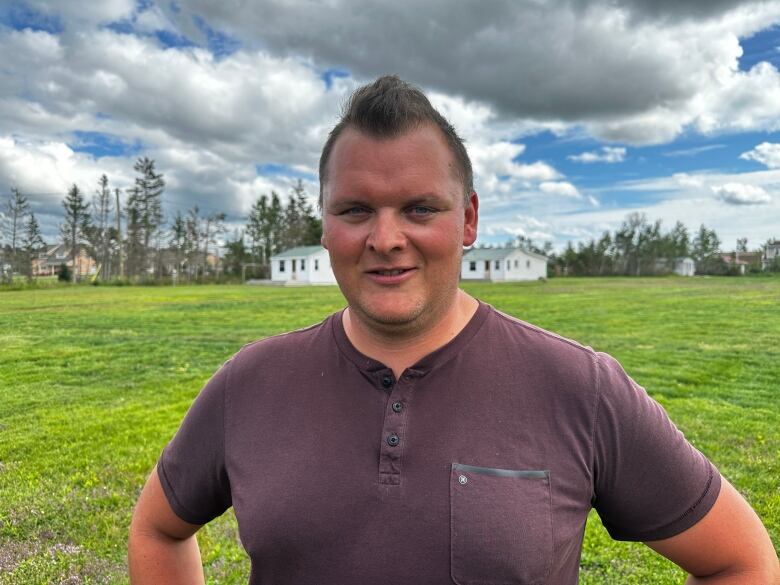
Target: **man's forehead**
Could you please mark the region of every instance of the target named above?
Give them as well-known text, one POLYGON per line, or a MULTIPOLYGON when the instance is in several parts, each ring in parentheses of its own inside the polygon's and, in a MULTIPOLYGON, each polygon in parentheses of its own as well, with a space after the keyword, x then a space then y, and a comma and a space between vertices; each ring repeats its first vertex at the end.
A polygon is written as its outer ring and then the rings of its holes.
POLYGON ((457 178, 457 166, 453 155, 440 129, 431 124, 423 124, 391 136, 377 136, 353 127, 346 128, 335 142, 328 164, 327 183, 331 179, 334 172, 352 171, 356 166, 376 164, 381 154, 381 161, 391 166, 395 160, 416 167, 418 162, 431 167, 446 167, 457 178))

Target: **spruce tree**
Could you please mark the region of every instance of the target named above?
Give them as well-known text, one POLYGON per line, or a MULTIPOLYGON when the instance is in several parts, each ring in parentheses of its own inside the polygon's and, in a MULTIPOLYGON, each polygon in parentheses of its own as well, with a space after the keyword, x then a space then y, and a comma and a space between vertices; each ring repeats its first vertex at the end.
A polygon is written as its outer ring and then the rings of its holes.
POLYGON ((72 277, 73 283, 79 278, 80 268, 77 261, 80 246, 84 243, 85 236, 91 225, 89 209, 77 185, 74 183, 62 203, 65 211, 65 221, 61 224, 60 233, 66 248, 70 250, 70 256, 73 264, 72 277))

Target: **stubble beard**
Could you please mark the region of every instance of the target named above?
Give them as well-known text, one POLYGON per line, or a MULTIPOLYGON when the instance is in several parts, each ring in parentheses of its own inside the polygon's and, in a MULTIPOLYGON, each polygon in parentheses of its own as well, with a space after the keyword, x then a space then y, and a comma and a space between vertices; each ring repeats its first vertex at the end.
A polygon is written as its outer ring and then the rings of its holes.
POLYGON ((409 337, 424 333, 432 328, 444 316, 454 303, 457 295, 458 287, 458 281, 457 276, 450 285, 441 288, 426 302, 422 299, 418 299, 410 309, 401 314, 389 314, 372 309, 357 298, 347 299, 350 311, 355 318, 366 328, 388 338, 398 338, 409 337))

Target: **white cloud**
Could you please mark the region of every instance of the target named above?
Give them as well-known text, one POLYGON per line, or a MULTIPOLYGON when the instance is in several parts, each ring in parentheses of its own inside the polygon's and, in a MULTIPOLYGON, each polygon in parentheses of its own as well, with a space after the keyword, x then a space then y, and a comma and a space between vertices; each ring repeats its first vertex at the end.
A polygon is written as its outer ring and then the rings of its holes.
POLYGON ((254 2, 254 10, 236 10, 233 4, 191 0, 169 16, 186 29, 195 14, 252 45, 258 38, 270 52, 281 55, 300 54, 324 68, 336 63, 364 79, 391 70, 432 90, 490 106, 499 117, 547 123, 581 124, 599 138, 636 144, 667 142, 692 125, 707 133, 780 121, 780 106, 774 96, 780 84, 766 65, 747 73, 739 71, 738 60, 742 52, 739 40, 780 22, 780 1, 655 2, 592 0, 513 3, 507 2, 479 5, 463 0, 431 0, 423 5, 406 0, 390 3, 375 0, 343 0, 301 10, 301 3, 254 2), (735 117, 741 103, 746 111, 735 117))
POLYGON ((581 198, 582 196, 574 185, 568 182, 563 181, 555 182, 546 181, 541 183, 539 186, 540 191, 547 194, 555 195, 574 198, 581 198))
POLYGON ((726 184, 712 187, 712 191, 722 200, 727 203, 734 205, 748 205, 765 204, 771 202, 772 198, 762 187, 748 184, 738 183, 726 183, 726 184))
POLYGON ((741 154, 739 158, 746 160, 754 160, 766 166, 771 169, 780 168, 780 144, 765 142, 758 145, 752 150, 741 154))
POLYGON ((621 147, 610 147, 606 146, 597 151, 584 152, 578 155, 573 155, 566 157, 569 159, 576 162, 587 163, 595 163, 597 162, 612 163, 624 162, 627 148, 621 147))

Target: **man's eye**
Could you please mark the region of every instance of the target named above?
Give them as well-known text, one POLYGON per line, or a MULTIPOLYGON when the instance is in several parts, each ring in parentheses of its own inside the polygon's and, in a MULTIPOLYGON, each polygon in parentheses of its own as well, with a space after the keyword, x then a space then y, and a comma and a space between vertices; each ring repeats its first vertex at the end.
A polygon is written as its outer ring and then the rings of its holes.
POLYGON ((367 213, 367 209, 363 207, 356 206, 344 210, 341 214, 349 216, 359 215, 367 213))
POLYGON ((409 214, 416 216, 424 216, 434 214, 435 210, 431 208, 426 206, 419 205, 409 208, 409 214))

